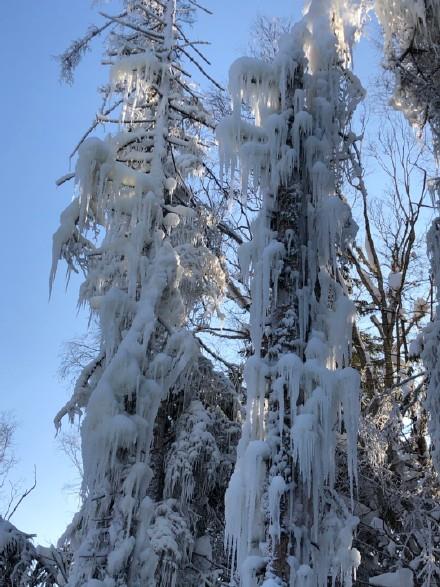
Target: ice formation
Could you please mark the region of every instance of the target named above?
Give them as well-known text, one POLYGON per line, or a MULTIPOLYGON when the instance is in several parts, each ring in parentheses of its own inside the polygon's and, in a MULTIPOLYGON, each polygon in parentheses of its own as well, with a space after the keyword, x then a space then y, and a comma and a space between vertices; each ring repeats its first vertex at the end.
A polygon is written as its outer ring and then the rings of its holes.
POLYGON ((401 288, 402 284, 402 272, 398 271, 399 272, 390 272, 390 273, 388 277, 388 285, 391 290, 397 291, 401 288))
MULTIPOLYGON (((213 397, 215 409, 199 399, 212 382, 212 369, 202 369, 198 343, 186 325, 195 307, 204 307, 204 319, 216 311, 225 286, 225 277, 220 262, 205 244, 206 214, 193 203, 186 179, 200 169, 202 153, 198 140, 200 129, 208 116, 182 76, 178 62, 179 14, 188 15, 185 2, 144 0, 126 3, 125 28, 110 37, 110 54, 118 56, 111 70, 112 93, 122 97, 119 132, 104 139, 88 138, 79 147, 75 173, 76 197, 61 215, 61 224, 53 239, 52 284, 58 260, 63 257, 71 270, 83 270, 85 278, 80 291, 80 303, 87 304, 98 322, 101 335, 101 351, 80 375, 71 399, 55 418, 59 427, 64 416, 84 415, 81 430, 84 471, 82 507, 61 540, 74 553, 67 587, 95 587, 150 586, 173 587, 179 584, 178 573, 189 564, 201 519, 196 510, 228 468, 224 454, 220 455, 216 436, 228 435, 227 420, 219 405, 226 400, 213 397), (203 487, 194 480, 199 475, 205 478, 203 487), (166 446, 166 437, 176 441, 166 446)), ((219 390, 228 389, 222 380, 219 390)))
POLYGON ((240 173, 244 199, 251 179, 261 190, 263 205, 253 227, 253 240, 241 246, 239 256, 243 281, 249 283, 252 296, 250 323, 253 354, 247 361, 244 373, 247 392, 246 415, 239 446, 237 463, 226 496, 226 547, 230 555, 233 579, 243 587, 286 585, 298 587, 325 587, 329 578, 341 580, 344 586, 350 587, 361 557, 352 546, 353 532, 359 520, 350 513, 350 503, 337 495, 335 484, 341 447, 345 446, 351 492, 356 481, 360 382, 358 373, 350 367, 350 345, 354 308, 338 279, 337 251, 355 236, 356 228, 346 203, 338 197, 336 187, 340 171, 337 162, 352 112, 341 99, 341 93, 351 96, 347 102, 354 108, 363 95, 362 87, 346 68, 362 14, 362 4, 312 0, 301 22, 280 40, 278 55, 271 64, 253 59, 240 59, 231 67, 229 88, 233 106, 233 114, 221 122, 217 131, 223 173, 240 173), (241 105, 244 100, 254 114, 254 124, 241 120, 241 105))

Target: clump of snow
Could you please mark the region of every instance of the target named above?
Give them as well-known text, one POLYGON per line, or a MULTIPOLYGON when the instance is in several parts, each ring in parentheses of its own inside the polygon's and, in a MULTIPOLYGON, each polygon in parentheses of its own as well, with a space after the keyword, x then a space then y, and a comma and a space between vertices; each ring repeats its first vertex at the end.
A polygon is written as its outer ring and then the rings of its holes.
POLYGON ((414 587, 414 583, 413 572, 409 569, 400 569, 395 572, 391 573, 386 573, 373 577, 369 579, 369 584, 374 586, 383 587, 414 587))
POLYGON ((402 284, 402 272, 398 271, 399 272, 395 272, 391 271, 388 277, 388 285, 390 289, 394 291, 398 291, 401 288, 402 284))
POLYGON ((176 179, 172 177, 168 177, 165 181, 165 187, 170 194, 172 195, 176 189, 177 187, 177 181, 176 179))
POLYGON ((171 212, 167 214, 166 215, 163 220, 163 225, 168 229, 174 228, 178 226, 180 223, 180 219, 179 215, 172 212, 171 212))

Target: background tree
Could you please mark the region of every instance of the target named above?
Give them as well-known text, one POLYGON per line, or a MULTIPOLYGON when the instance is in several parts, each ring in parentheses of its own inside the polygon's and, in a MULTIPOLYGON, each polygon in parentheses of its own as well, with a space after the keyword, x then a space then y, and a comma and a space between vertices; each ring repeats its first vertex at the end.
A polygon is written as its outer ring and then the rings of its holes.
MULTIPOLYGON (((9 414, 1 413, 0 416, 0 490, 2 498, 2 502, 5 498, 5 490, 10 480, 9 475, 11 470, 16 463, 16 460, 13 449, 13 440, 16 424, 9 414)), ((6 512, 1 512, 5 515, 6 512)))
POLYGON ((63 585, 63 578, 64 562, 61 555, 55 549, 49 548, 35 547, 33 543, 34 535, 24 533, 15 527, 10 521, 23 501, 34 489, 36 485, 36 475, 33 484, 22 492, 18 483, 12 481, 11 472, 17 461, 14 450, 14 436, 16 429, 16 423, 10 414, 0 413, 0 489, 2 493, 2 511, 0 515, 0 585, 6 587, 49 587, 55 585, 63 585))
POLYGON ((372 138, 369 146, 362 148, 364 132, 352 144, 348 150, 353 166, 362 173, 346 178, 353 189, 358 212, 356 218, 361 228, 358 243, 348 249, 348 262, 355 275, 346 266, 345 277, 356 303, 358 317, 353 333, 354 363, 362 375, 362 420, 359 439, 359 487, 356 510, 360 520, 355 542, 362 555, 358 578, 366 581, 385 572, 399 572, 401 566, 411 584, 413 570, 422 585, 430 585, 439 574, 438 557, 432 548, 431 533, 437 533, 435 518, 438 483, 433 473, 427 444, 426 377, 420 361, 420 339, 423 328, 431 316, 431 286, 424 244, 426 223, 430 215, 428 180, 434 162, 429 149, 418 140, 401 115, 382 111, 377 118, 380 129, 377 133, 365 133, 372 138), (375 169, 375 182, 370 181, 368 169, 375 169), (371 196, 378 187, 381 192, 375 197, 371 196), (377 182, 378 169, 383 176, 377 182))
MULTIPOLYGON (((413 349, 415 355, 421 353, 427 368, 427 386, 422 378, 417 378, 410 387, 397 383, 392 391, 392 403, 396 393, 401 396, 389 428, 395 429, 390 453, 385 455, 390 459, 395 488, 388 487, 386 499, 397 494, 398 500, 390 499, 390 513, 391 523, 402 536, 403 552, 400 556, 406 558, 406 564, 414 570, 416 579, 422 586, 438 582, 439 571, 437 547, 438 531, 436 504, 438 493, 438 482, 432 472, 431 463, 427 450, 426 421, 428 417, 433 463, 438 466, 436 449, 438 434, 438 396, 437 357, 438 331, 437 322, 431 302, 430 318, 435 321, 428 324, 423 335, 418 337, 413 349), (410 415, 412 424, 402 419, 402 414, 410 415)), ((438 61, 437 57, 439 6, 437 2, 430 0, 408 5, 383 1, 376 2, 376 11, 384 32, 385 65, 391 75, 391 88, 394 95, 393 103, 421 133, 427 122, 430 127, 424 138, 429 144, 429 131, 432 132, 434 150, 438 152, 438 93, 437 89, 438 61)), ((433 268, 431 282, 436 286, 436 220, 428 234, 428 250, 433 268)), ((383 543, 395 549, 395 535, 382 528, 383 543)), ((431 188, 435 187, 436 181, 429 172, 420 184, 424 190, 427 179, 431 188)), ((398 557, 385 564, 399 566, 403 561, 398 557)), ((421 311, 426 314, 426 308, 414 308, 415 315, 421 311)), ((395 556, 395 551, 386 553, 391 558, 395 556)))
POLYGON ((31 541, 34 535, 26 534, 20 531, 10 522, 0 516, 0 585, 7 587, 48 587, 65 585, 66 576, 64 563, 59 553, 54 549, 48 549, 36 548, 31 541))

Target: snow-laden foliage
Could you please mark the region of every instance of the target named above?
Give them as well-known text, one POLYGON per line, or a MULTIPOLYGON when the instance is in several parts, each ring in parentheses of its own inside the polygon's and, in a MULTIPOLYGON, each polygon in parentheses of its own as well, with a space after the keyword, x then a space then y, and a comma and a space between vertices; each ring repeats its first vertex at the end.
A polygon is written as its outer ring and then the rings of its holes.
POLYGON ((217 127, 222 171, 234 175, 239 168, 244 199, 251 180, 262 194, 262 210, 252 225, 252 242, 241 245, 239 255, 243 282, 251 286, 250 330, 253 353, 246 363, 244 375, 247 389, 246 416, 239 445, 237 463, 226 496, 226 543, 235 579, 243 586, 269 585, 326 586, 329 576, 350 586, 361 558, 351 543, 358 520, 351 512, 351 506, 336 491, 337 466, 339 450, 345 451, 352 496, 357 471, 357 431, 359 415, 359 376, 350 364, 350 346, 354 309, 339 278, 338 254, 357 233, 348 206, 338 191, 345 142, 350 140, 349 121, 364 91, 347 66, 363 11, 360 5, 312 0, 303 19, 279 40, 279 51, 272 63, 242 57, 231 66, 229 87, 234 111, 217 127), (241 119, 242 101, 253 111, 254 123, 241 119))
POLYGON ((201 510, 215 509, 209 498, 227 481, 233 459, 233 428, 234 394, 227 381, 216 376, 199 354, 199 344, 188 328, 190 318, 205 322, 216 311, 225 287, 225 276, 219 259, 207 246, 206 233, 212 221, 210 214, 194 204, 190 183, 202 172, 204 128, 211 123, 192 84, 187 82, 181 59, 194 49, 182 28, 194 12, 190 4, 181 0, 125 2, 123 14, 113 18, 106 56, 111 62, 108 112, 120 113, 118 131, 103 138, 89 137, 80 144, 75 172, 76 195, 61 216, 61 223, 53 239, 52 283, 60 257, 66 261, 70 270, 82 270, 85 276, 80 292, 80 303, 88 306, 100 329, 100 352, 80 373, 72 398, 56 417, 57 427, 64 416, 84 415, 81 430, 84 474, 82 507, 60 541, 72 550, 73 558, 67 585, 92 587, 200 585, 201 580, 218 572, 190 561, 199 540, 218 540, 219 526, 202 518, 201 510), (216 377, 216 396, 211 390, 216 377))
POLYGON ((0 585, 6 587, 51 587, 56 586, 61 587, 65 585, 66 573, 66 562, 63 557, 63 553, 57 551, 54 547, 48 548, 39 546, 35 547, 32 542, 33 536, 20 531, 9 521, 0 516, 0 585))
POLYGON ((29 576, 33 562, 36 557, 36 551, 31 541, 31 536, 20 532, 14 525, 0 517, 0 584, 5 585, 9 583, 19 586, 24 586, 28 584, 29 576))

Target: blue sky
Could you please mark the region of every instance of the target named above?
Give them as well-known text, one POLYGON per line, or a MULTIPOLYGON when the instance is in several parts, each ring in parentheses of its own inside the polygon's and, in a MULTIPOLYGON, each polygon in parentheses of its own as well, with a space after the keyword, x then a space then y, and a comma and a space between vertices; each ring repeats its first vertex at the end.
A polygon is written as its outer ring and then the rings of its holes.
MULTIPOLYGON (((108 12, 116 2, 96 2, 92 10, 92 0, 15 0, 4 4, 0 24, 0 71, 3 87, 0 97, 3 144, 0 166, 2 181, 2 222, 0 250, 1 285, 0 294, 0 411, 11 411, 18 422, 15 450, 18 460, 15 478, 23 480, 25 486, 31 482, 34 463, 37 468, 38 486, 22 505, 12 521, 25 531, 38 534, 38 542, 45 544, 56 541, 75 512, 76 502, 63 487, 74 479, 74 473, 54 440, 53 416, 69 396, 69 390, 57 377, 62 343, 86 331, 87 317, 77 313, 76 300, 79 281, 73 278, 66 292, 62 266, 49 304, 48 279, 51 258, 51 237, 57 226, 60 212, 71 198, 71 185, 55 188, 55 180, 69 171, 69 154, 91 121, 99 103, 96 88, 107 74, 99 64, 99 49, 87 55, 77 72, 74 87, 60 84, 57 62, 52 58, 61 52, 91 24, 102 20, 96 14, 103 6, 108 12)), ((229 63, 245 51, 250 26, 257 13, 298 16, 300 2, 294 0, 205 0, 205 5, 216 13, 211 17, 203 16, 195 28, 193 36, 213 42, 208 53, 214 65, 211 73, 221 81, 226 81, 229 63)))

